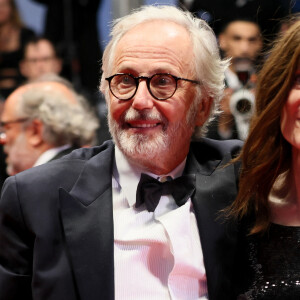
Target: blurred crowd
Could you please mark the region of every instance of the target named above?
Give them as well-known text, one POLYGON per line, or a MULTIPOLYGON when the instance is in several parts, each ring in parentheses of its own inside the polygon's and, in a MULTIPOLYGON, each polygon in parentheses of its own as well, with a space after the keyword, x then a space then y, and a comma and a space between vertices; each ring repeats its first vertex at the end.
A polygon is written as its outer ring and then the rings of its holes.
POLYGON ((39 36, 21 22, 14 0, 0 0, 0 61, 1 127, 0 182, 9 176, 3 185, 0 204, 0 300, 15 299, 178 299, 227 300, 238 299, 289 300, 300 299, 300 24, 299 0, 182 0, 177 3, 182 9, 169 5, 145 5, 114 21, 111 28, 111 38, 103 53, 103 61, 97 37, 96 16, 100 0, 31 0, 44 4, 48 8, 43 36, 39 36))

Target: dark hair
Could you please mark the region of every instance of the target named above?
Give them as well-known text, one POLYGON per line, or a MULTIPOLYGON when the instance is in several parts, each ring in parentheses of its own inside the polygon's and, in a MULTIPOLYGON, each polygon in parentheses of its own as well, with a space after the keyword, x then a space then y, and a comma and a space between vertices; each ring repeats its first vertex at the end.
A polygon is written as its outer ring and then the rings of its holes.
MULTIPOLYGON (((280 119, 281 113, 293 84, 295 74, 300 56, 300 21, 298 21, 287 31, 285 35, 281 36, 275 41, 274 46, 259 75, 258 80, 256 94, 256 112, 253 118, 249 135, 239 156, 236 160, 241 160, 242 164, 239 193, 235 201, 231 207, 229 215, 240 217, 247 215, 250 211, 254 209, 256 217, 255 224, 250 233, 255 233, 262 232, 268 228, 270 221, 268 198, 275 181, 280 175, 286 172, 289 173, 291 162, 291 145, 286 141, 281 132, 280 123, 280 119)), ((288 185, 288 178, 286 182, 288 185)))
POLYGON ((24 59, 26 58, 26 54, 28 47, 28 46, 32 45, 36 45, 40 42, 43 41, 47 41, 52 47, 53 48, 55 57, 59 58, 61 57, 57 47, 53 42, 44 36, 32 36, 31 38, 27 40, 23 48, 22 55, 22 59, 24 59))
POLYGON ((251 23, 257 26, 260 32, 261 32, 261 28, 260 25, 254 18, 246 16, 238 16, 234 17, 228 18, 224 20, 223 21, 221 25, 219 34, 224 33, 230 24, 234 23, 235 22, 246 22, 251 23))
MULTIPOLYGON (((292 14, 291 14, 286 17, 281 19, 280 22, 280 27, 284 26, 285 25, 286 25, 288 29, 289 28, 296 22, 300 20, 300 12, 292 14)), ((278 33, 281 34, 281 32, 278 33)))
POLYGON ((16 6, 15 0, 11 0, 9 1, 12 9, 12 15, 11 13, 12 18, 11 16, 12 23, 18 27, 23 27, 23 23, 20 16, 17 5, 16 6))

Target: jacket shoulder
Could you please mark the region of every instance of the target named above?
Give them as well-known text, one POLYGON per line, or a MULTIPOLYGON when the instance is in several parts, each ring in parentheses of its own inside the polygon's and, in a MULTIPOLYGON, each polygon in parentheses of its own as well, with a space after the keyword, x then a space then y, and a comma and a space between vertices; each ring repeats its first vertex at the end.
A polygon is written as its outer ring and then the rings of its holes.
POLYGON ((111 140, 104 142, 102 145, 98 146, 91 147, 87 148, 81 148, 74 150, 70 153, 63 157, 63 159, 72 160, 72 159, 87 160, 93 157, 101 152, 103 152, 107 153, 113 150, 114 145, 112 141, 111 140))
POLYGON ((68 187, 74 184, 79 175, 87 165, 92 164, 94 160, 100 163, 109 161, 111 159, 114 146, 112 142, 108 141, 100 146, 76 149, 69 154, 61 158, 54 160, 42 165, 34 167, 15 175, 16 181, 25 185, 29 184, 31 182, 35 182, 35 184, 46 184, 53 187, 59 185, 68 189, 68 187))
POLYGON ((217 140, 206 138, 202 138, 198 140, 191 143, 191 148, 194 154, 201 160, 203 159, 208 160, 222 160, 226 156, 232 158, 236 157, 239 153, 243 145, 243 142, 239 140, 217 140))

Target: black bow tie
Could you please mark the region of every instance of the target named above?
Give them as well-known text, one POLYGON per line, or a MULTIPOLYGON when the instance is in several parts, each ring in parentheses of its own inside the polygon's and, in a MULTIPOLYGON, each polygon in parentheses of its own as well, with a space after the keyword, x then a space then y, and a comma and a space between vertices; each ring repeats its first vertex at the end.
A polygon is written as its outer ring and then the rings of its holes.
POLYGON ((184 175, 173 180, 169 181, 161 182, 150 176, 146 174, 142 173, 137 189, 136 200, 136 207, 138 207, 145 203, 146 207, 149 212, 153 212, 157 206, 162 195, 167 195, 171 194, 175 201, 178 206, 182 206, 192 195, 195 190, 195 175, 184 175))

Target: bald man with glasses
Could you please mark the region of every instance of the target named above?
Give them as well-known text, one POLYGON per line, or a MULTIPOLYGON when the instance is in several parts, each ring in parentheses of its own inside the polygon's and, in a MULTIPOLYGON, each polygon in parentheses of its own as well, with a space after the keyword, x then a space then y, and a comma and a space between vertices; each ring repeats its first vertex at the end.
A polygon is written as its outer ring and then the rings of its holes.
POLYGON ((238 164, 227 165, 240 149, 241 141, 215 141, 206 139, 201 136, 222 94, 224 82, 224 73, 227 63, 220 59, 217 43, 213 32, 205 22, 171 6, 146 6, 115 22, 112 32, 112 38, 105 50, 103 58, 103 73, 100 89, 105 96, 108 109, 108 122, 113 141, 108 141, 98 147, 77 150, 65 158, 11 177, 6 181, 0 203, 0 299, 79 299, 83 300, 116 299, 234 299, 237 295, 234 279, 236 275, 237 230, 235 222, 225 221, 220 212, 234 200, 237 192, 238 164), (194 136, 198 136, 198 141, 192 142, 194 136))
POLYGON ((96 116, 80 103, 83 98, 72 89, 71 85, 62 78, 55 75, 45 75, 38 80, 24 85, 18 88, 6 99, 1 117, 0 128, 0 141, 6 154, 7 174, 14 175, 27 169, 40 165, 69 153, 76 148, 93 143, 96 137, 96 131, 99 125, 96 116))

